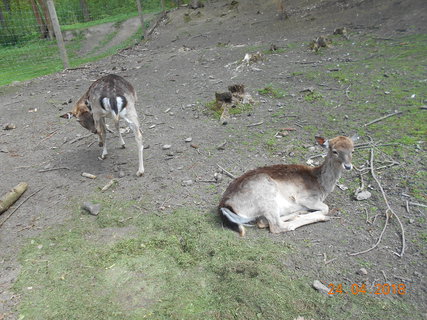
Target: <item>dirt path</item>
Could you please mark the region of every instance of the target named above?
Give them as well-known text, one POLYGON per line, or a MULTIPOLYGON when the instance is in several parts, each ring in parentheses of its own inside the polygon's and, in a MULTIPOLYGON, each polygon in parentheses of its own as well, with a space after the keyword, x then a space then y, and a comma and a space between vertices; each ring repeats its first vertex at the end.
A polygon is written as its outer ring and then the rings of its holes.
MULTIPOLYGON (((121 172, 125 175, 118 180, 124 200, 147 200, 159 207, 167 201, 171 211, 178 207, 195 207, 202 212, 211 212, 230 180, 224 177, 215 190, 208 190, 196 180, 211 180, 218 170, 218 164, 237 175, 257 166, 283 162, 300 162, 321 150, 312 150, 313 133, 351 134, 365 123, 384 114, 392 107, 355 114, 347 105, 346 86, 336 88, 336 83, 316 82, 301 76, 326 65, 350 63, 361 58, 344 47, 337 47, 316 55, 307 49, 308 42, 319 35, 331 34, 336 27, 345 26, 352 30, 350 44, 365 41, 366 34, 381 38, 394 38, 426 31, 425 1, 409 1, 404 4, 389 0, 370 2, 357 0, 344 2, 328 1, 289 1, 290 20, 278 20, 272 1, 248 1, 233 7, 224 1, 210 1, 206 8, 194 11, 180 9, 170 13, 168 21, 160 26, 150 41, 81 69, 56 74, 0 89, 2 104, 0 124, 13 123, 17 129, 0 131, 1 193, 26 180, 30 187, 26 195, 44 188, 0 227, 0 319, 16 319, 14 309, 19 300, 11 288, 20 270, 17 254, 26 240, 52 227, 64 223, 80 202, 121 172), (132 135, 126 135, 127 149, 119 149, 117 138, 110 135, 110 155, 106 161, 98 161, 100 151, 93 136, 71 143, 76 137, 88 134, 77 123, 59 118, 86 89, 92 81, 107 73, 119 73, 135 85, 139 97, 138 109, 144 132, 146 173, 143 178, 136 178, 137 159, 132 135), (242 83, 258 102, 254 109, 232 117, 227 126, 223 126, 205 111, 204 103, 213 100, 215 91, 223 91, 233 83, 242 83), (236 69, 246 53, 267 50, 273 42, 284 50, 270 55, 254 66, 236 69), (320 107, 307 101, 301 91, 314 86, 335 103, 333 107, 320 107), (258 95, 258 90, 271 84, 279 85, 289 97, 283 100, 258 95), (298 131, 278 141, 273 135, 282 127, 295 127, 298 131), (99 176, 95 181, 80 176, 83 171, 99 176), (191 137, 194 148, 184 140, 191 137), (217 149, 225 142, 225 150, 217 149), (344 115, 351 120, 345 122, 344 115), (171 149, 163 148, 167 143, 171 149)), ((390 231, 380 249, 363 256, 362 260, 372 267, 366 277, 354 274, 360 269, 360 259, 347 256, 349 251, 362 249, 376 240, 377 234, 371 230, 365 232, 364 219, 359 217, 365 205, 351 199, 351 194, 337 189, 327 202, 347 213, 328 223, 310 226, 291 234, 280 235, 284 240, 296 241, 301 258, 286 265, 300 274, 315 274, 318 278, 373 282, 382 280, 384 273, 409 280, 412 292, 402 299, 416 303, 420 311, 426 309, 425 253, 409 245, 405 259, 399 259, 392 253, 400 247, 399 230, 390 231), (334 259, 335 269, 323 268, 323 253, 334 259), (306 246, 303 239, 309 239, 313 246, 306 246)), ((112 32, 113 24, 92 29, 83 52, 91 52, 106 34, 112 32)), ((104 49, 126 38, 138 28, 137 18, 124 22, 117 34, 104 49)), ((393 190, 394 177, 389 177, 388 189, 393 203, 401 203, 401 193, 407 190, 393 190)), ((425 222, 406 224, 410 240, 425 229, 425 222)), ((413 161, 414 171, 419 171, 425 157, 421 155, 413 161)), ((381 197, 377 195, 369 204, 380 206, 381 197)), ((359 176, 354 172, 344 178, 348 182, 359 176)), ((404 208, 398 207, 399 213, 404 214, 404 208)))

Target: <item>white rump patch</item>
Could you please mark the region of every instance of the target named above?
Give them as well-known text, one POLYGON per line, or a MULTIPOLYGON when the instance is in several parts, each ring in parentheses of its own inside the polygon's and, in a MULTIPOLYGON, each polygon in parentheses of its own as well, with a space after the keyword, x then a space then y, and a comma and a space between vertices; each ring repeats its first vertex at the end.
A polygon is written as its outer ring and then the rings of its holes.
POLYGON ((124 105, 124 99, 121 97, 119 96, 116 98, 117 104, 118 113, 121 113, 122 110, 124 105))
POLYGON ((102 100, 103 105, 104 109, 108 112, 111 112, 111 107, 110 103, 109 98, 105 97, 102 100))

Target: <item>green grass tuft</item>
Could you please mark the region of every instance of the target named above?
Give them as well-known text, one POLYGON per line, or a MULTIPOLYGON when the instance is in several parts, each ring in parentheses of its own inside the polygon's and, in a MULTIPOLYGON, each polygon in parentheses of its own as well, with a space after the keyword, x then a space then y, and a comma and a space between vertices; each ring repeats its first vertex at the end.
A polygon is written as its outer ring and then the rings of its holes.
POLYGON ((344 318, 372 319, 391 318, 398 314, 407 318, 416 318, 411 308, 395 300, 381 300, 366 296, 336 296, 329 298, 315 291, 311 286, 312 279, 296 278, 284 267, 283 260, 291 259, 292 252, 286 244, 276 242, 264 231, 242 239, 230 230, 223 230, 216 214, 202 214, 190 209, 182 209, 170 214, 139 213, 133 204, 101 197, 97 200, 103 204, 103 210, 98 218, 78 213, 66 226, 54 228, 29 241, 22 251, 20 257, 22 269, 14 288, 22 299, 17 309, 21 319, 144 319, 293 319, 299 316, 320 319, 334 318, 338 313, 344 318), (122 227, 104 227, 116 225, 117 217, 122 217, 122 227), (123 212, 133 219, 123 219, 123 212))

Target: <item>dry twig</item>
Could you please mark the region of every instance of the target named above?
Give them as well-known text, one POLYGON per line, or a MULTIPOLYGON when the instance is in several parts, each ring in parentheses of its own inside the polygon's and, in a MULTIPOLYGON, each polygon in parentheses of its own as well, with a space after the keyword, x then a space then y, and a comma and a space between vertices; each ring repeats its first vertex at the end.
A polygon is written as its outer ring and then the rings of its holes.
POLYGON ((69 143, 72 144, 85 138, 89 137, 93 135, 93 133, 92 133, 82 136, 76 138, 70 141, 69 143))
POLYGON ((371 174, 377 183, 379 187, 387 207, 386 214, 386 220, 382 231, 375 245, 368 249, 358 252, 349 254, 353 256, 369 252, 378 246, 381 241, 386 229, 388 225, 389 220, 392 215, 395 217, 399 224, 401 229, 402 245, 400 254, 396 253, 395 254, 402 258, 405 251, 405 235, 403 225, 400 219, 390 206, 387 198, 382 186, 375 173, 373 161, 374 157, 374 150, 375 149, 371 148, 371 155, 370 160, 371 174))
POLYGON ((261 121, 256 123, 250 124, 248 124, 247 127, 252 127, 260 125, 264 123, 264 121, 261 121))
POLYGON ((236 176, 235 176, 231 173, 226 170, 218 164, 217 165, 223 172, 225 174, 231 178, 234 179, 236 179, 236 176))
POLYGON ((370 122, 365 124, 364 127, 365 127, 378 122, 385 119, 390 117, 393 116, 404 113, 401 111, 395 111, 394 113, 390 114, 387 115, 374 120, 370 122))
POLYGON ((55 167, 57 168, 52 168, 40 170, 37 172, 46 172, 58 170, 62 170, 62 169, 66 170, 70 170, 70 168, 66 167, 55 167))

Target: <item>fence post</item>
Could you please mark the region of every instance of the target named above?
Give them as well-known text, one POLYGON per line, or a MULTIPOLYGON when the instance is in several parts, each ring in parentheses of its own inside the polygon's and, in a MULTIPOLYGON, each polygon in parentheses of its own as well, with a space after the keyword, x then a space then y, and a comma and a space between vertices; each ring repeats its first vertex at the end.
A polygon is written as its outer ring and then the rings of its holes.
POLYGON ((68 58, 65 46, 60 28, 59 22, 57 16, 53 0, 46 0, 50 17, 52 22, 53 27, 55 36, 57 41, 57 43, 60 53, 61 59, 63 63, 65 69, 69 68, 69 65, 68 58))
POLYGON ((144 20, 143 16, 143 12, 142 9, 141 0, 136 0, 138 12, 142 29, 143 35, 145 40, 145 37, 146 33, 144 20))

